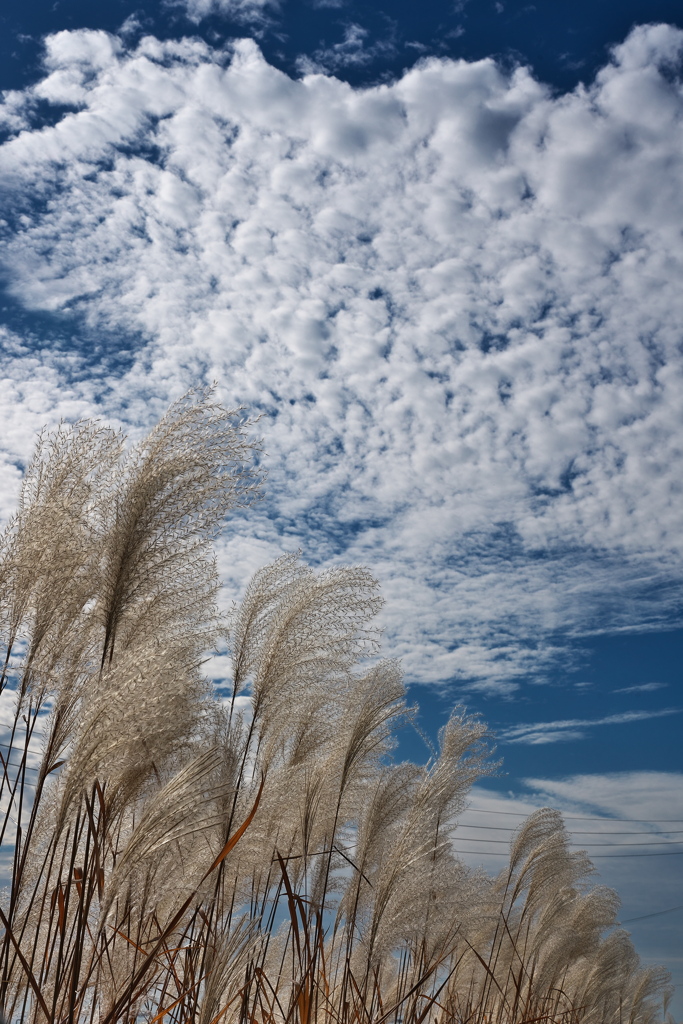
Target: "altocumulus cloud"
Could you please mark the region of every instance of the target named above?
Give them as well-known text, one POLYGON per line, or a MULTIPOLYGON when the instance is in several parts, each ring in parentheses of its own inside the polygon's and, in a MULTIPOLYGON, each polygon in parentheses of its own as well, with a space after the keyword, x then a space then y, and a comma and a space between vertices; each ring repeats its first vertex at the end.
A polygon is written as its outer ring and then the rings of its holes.
POLYGON ((552 659, 559 634, 665 622, 680 609, 682 572, 683 304, 683 91, 679 77, 683 32, 661 25, 636 28, 590 85, 556 97, 523 68, 505 74, 491 59, 474 63, 426 60, 392 84, 358 90, 324 73, 293 80, 267 64, 254 43, 244 39, 219 52, 194 39, 166 43, 147 36, 133 49, 99 31, 62 32, 46 40, 45 75, 33 88, 6 96, 2 114, 8 135, 0 153, 4 198, 3 272, 10 297, 52 324, 37 336, 6 333, 1 401, 7 410, 5 493, 13 491, 39 422, 94 412, 141 426, 194 380, 216 378, 226 399, 258 413, 271 469, 267 502, 235 527, 220 555, 229 588, 284 545, 318 561, 363 560, 381 576, 386 597, 387 646, 417 679, 465 678, 502 690, 552 659), (122 366, 63 338, 84 330, 117 340, 129 360, 122 366))
POLYGON ((212 15, 227 15, 236 21, 248 24, 257 29, 270 20, 270 16, 277 12, 281 5, 279 0, 168 0, 168 7, 182 7, 189 20, 197 24, 205 18, 212 15))

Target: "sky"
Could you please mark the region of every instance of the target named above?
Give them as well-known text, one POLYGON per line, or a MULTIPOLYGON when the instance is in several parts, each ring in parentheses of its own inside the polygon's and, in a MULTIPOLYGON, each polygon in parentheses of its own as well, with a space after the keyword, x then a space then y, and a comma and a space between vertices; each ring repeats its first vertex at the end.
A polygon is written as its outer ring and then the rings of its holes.
MULTIPOLYGON (((681 754, 683 631, 683 9, 678 1, 424 0, 419 4, 345 0, 170 0, 166 2, 13 0, 0 13, 0 423, 0 520, 10 516, 37 429, 67 419, 96 415, 138 437, 192 384, 216 380, 221 399, 257 418, 268 476, 264 502, 231 520, 217 552, 227 600, 239 597, 253 571, 285 550, 299 550, 312 565, 365 563, 382 582, 384 653, 401 658, 423 732, 432 740, 455 703, 483 716, 495 733, 503 768, 473 793, 464 858, 496 868, 510 831, 483 831, 547 803, 563 808, 577 843, 595 855, 599 880, 618 887, 629 929, 645 962, 665 962, 679 986, 675 1013, 683 1012, 683 761, 681 754)), ((399 753, 425 760, 430 748, 413 733, 401 737, 399 753)))

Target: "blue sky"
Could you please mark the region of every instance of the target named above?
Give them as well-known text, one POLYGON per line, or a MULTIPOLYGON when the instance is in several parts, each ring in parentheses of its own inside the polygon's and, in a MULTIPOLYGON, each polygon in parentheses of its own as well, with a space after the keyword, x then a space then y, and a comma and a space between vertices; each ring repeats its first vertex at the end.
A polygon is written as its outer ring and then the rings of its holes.
MULTIPOLYGON (((284 550, 298 549, 314 565, 362 561, 383 582, 385 654, 401 657, 425 733, 432 737, 455 702, 482 714, 497 734, 503 770, 474 793, 471 823, 500 823, 550 801, 600 835, 631 819, 635 830, 673 843, 683 825, 680 667, 683 649, 683 292, 683 14, 679 2, 430 2, 387 5, 338 0, 179 0, 171 4, 31 2, 6 6, 0 17, 1 374, 0 517, 8 518, 37 429, 65 417, 99 415, 138 434, 192 383, 216 379, 223 400, 259 416, 269 474, 266 501, 231 524, 218 551, 227 600, 239 595, 252 571, 284 550)), ((600 878, 618 887, 643 958, 663 960, 683 987, 683 914, 647 917, 680 904, 683 844, 647 860, 599 855, 600 878)), ((481 839, 467 859, 495 868, 501 856, 481 839)), ((402 736, 400 751, 424 758, 425 744, 414 734, 402 736)))
POLYGON ((680 4, 675 0, 624 0, 618 4, 608 0, 543 0, 535 3, 501 0, 489 2, 428 0, 419 4, 362 2, 351 0, 192 0, 180 3, 138 5, 132 0, 93 5, 85 0, 32 1, 7 4, 0 19, 3 29, 0 45, 4 87, 18 88, 34 81, 41 56, 41 38, 48 32, 89 27, 116 33, 129 17, 160 38, 175 38, 189 31, 212 43, 246 33, 257 37, 269 62, 289 73, 297 73, 297 60, 330 50, 327 60, 336 60, 335 71, 357 86, 395 78, 424 54, 471 60, 494 56, 507 63, 522 62, 532 65, 537 76, 560 89, 572 89, 580 80, 587 81, 604 63, 608 47, 623 40, 634 25, 645 22, 681 24, 680 4))

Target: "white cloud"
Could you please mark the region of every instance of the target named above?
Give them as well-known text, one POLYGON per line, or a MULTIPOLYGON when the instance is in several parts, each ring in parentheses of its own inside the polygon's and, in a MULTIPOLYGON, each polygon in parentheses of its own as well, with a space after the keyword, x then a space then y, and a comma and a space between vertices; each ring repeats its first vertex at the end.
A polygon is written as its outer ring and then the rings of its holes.
POLYGON ((368 31, 358 24, 352 22, 345 26, 343 41, 315 50, 312 54, 301 55, 295 63, 300 74, 311 74, 332 72, 351 67, 365 66, 372 63, 378 56, 385 56, 395 53, 395 46, 390 39, 380 39, 367 46, 368 31))
POLYGON ((683 95, 673 68, 683 46, 683 32, 663 25, 634 29, 591 86, 555 98, 523 68, 507 76, 492 62, 424 61, 394 83, 360 91, 321 73, 294 81, 270 66, 248 39, 220 52, 195 39, 164 42, 145 36, 134 50, 102 32, 60 32, 48 41, 46 75, 34 89, 7 98, 8 140, 0 152, 6 215, 3 270, 13 302, 52 315, 62 345, 16 337, 1 366, 11 428, 3 435, 5 516, 37 421, 95 412, 139 429, 196 379, 218 379, 226 401, 259 411, 269 467, 268 503, 235 525, 220 554, 233 594, 245 583, 228 566, 235 551, 245 570, 268 553, 301 546, 307 559, 366 562, 384 582, 388 647, 417 679, 475 678, 501 691, 552 662, 561 635, 611 628, 648 628, 679 614, 683 573, 682 430, 683 95), (30 127, 35 99, 73 106, 53 127, 30 127), (124 368, 109 357, 118 346, 131 353, 124 368))
POLYGON ((280 9, 280 0, 166 0, 169 7, 183 7, 189 20, 197 24, 206 18, 213 15, 225 16, 235 21, 253 26, 259 26, 271 20, 272 15, 280 9))
POLYGON ((587 813, 635 821, 659 822, 658 828, 665 833, 667 821, 674 828, 683 828, 683 774, 677 773, 643 771, 585 775, 580 774, 559 780, 537 779, 526 779, 526 785, 545 799, 549 797, 568 814, 587 813))
POLYGON ((649 682, 651 683, 639 684, 613 690, 614 693, 629 693, 652 692, 668 687, 668 684, 656 682, 649 682))
POLYGON ((666 708, 655 710, 622 712, 594 719, 576 719, 520 724, 503 730, 498 734, 503 742, 537 745, 580 739, 584 736, 584 729, 600 726, 625 724, 681 713, 679 708, 666 708))

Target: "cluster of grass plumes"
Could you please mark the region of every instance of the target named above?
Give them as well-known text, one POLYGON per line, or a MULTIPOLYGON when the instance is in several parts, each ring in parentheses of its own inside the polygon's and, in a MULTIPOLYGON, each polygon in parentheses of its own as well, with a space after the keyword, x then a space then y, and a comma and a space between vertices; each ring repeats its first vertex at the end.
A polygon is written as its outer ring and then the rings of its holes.
POLYGON ((571 853, 559 814, 541 810, 526 822, 512 844, 509 869, 496 879, 467 869, 453 852, 452 836, 472 782, 490 770, 490 753, 483 724, 456 711, 442 732, 439 752, 426 767, 391 760, 396 726, 410 715, 398 665, 378 659, 372 620, 380 605, 377 583, 364 568, 334 568, 317 574, 290 555, 257 572, 231 622, 233 699, 220 700, 202 674, 202 662, 225 631, 216 604, 218 586, 211 545, 229 509, 248 502, 258 484, 251 446, 237 417, 216 404, 210 391, 197 391, 177 402, 145 442, 128 450, 119 435, 87 422, 42 437, 1 549, 3 688, 2 804, 3 869, 8 882, 1 912, 0 996, 7 1021, 175 1024, 521 1024, 527 1022, 646 1024, 660 1019, 664 978, 657 970, 642 970, 626 934, 615 929, 615 894, 586 885, 590 866, 583 854, 571 853))

